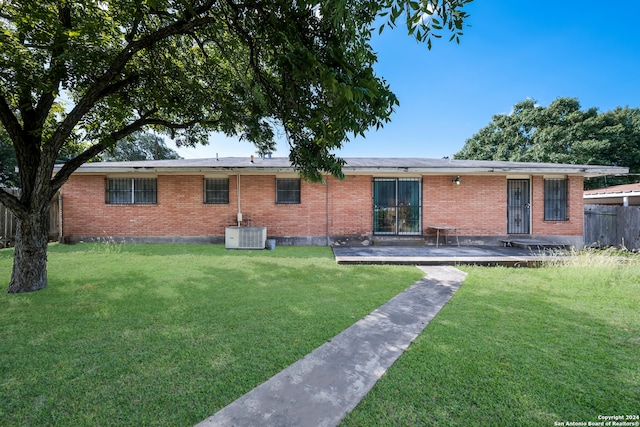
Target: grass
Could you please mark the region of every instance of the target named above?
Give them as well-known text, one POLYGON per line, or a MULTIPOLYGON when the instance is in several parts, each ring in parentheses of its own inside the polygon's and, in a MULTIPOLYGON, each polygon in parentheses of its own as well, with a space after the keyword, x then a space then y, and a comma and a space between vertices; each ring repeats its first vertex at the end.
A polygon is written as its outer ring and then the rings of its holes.
MULTIPOLYGON (((42 291, 17 295, 0 294, 0 425, 95 426, 194 425, 308 353, 419 279, 422 273, 411 267, 337 266, 329 248, 280 247, 275 251, 227 251, 216 245, 124 245, 106 241, 100 244, 52 245, 49 249, 49 286, 42 291)), ((8 284, 12 262, 12 251, 0 249, 0 283, 8 284)))
POLYGON ((619 259, 594 252, 586 252, 568 262, 537 269, 521 269, 464 267, 469 276, 450 301, 359 405, 343 422, 342 426, 395 426, 522 425, 551 426, 569 422, 597 422, 599 415, 638 415, 640 410, 640 270, 637 263, 620 264, 619 259))
MULTIPOLYGON (((218 245, 125 245, 106 240, 102 244, 52 245, 49 252, 49 286, 40 292, 18 295, 0 294, 0 425, 44 425, 61 426, 194 425, 325 342, 420 278, 421 273, 413 267, 337 266, 328 248, 280 247, 275 251, 226 251, 218 245)), ((598 421, 598 415, 637 415, 640 398, 640 270, 635 263, 620 264, 618 254, 589 253, 539 269, 463 267, 469 274, 463 285, 359 406, 343 421, 343 426, 552 425, 556 423, 598 421)), ((12 260, 11 250, 0 250, 0 282, 8 283, 12 260)))

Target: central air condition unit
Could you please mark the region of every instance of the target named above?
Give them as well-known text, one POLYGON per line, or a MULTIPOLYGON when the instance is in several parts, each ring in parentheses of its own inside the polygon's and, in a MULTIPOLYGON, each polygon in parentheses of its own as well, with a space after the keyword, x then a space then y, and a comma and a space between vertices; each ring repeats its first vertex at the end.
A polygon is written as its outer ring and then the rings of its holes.
POLYGON ((267 233, 266 227, 251 227, 247 226, 243 227, 239 226, 233 226, 225 228, 225 249, 263 249, 265 248, 267 233))

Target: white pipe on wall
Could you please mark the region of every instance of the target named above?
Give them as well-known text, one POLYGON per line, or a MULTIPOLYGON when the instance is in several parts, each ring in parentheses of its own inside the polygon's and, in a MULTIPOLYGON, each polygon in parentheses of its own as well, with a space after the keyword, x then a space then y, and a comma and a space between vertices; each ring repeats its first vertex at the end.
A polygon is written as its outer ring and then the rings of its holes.
POLYGON ((330 199, 329 194, 329 175, 327 175, 324 180, 325 190, 325 228, 326 240, 327 246, 330 246, 330 235, 329 212, 329 203, 330 199))
POLYGON ((63 241, 63 225, 62 220, 63 222, 62 203, 62 193, 63 192, 59 191, 58 196, 58 217, 59 227, 58 240, 61 244, 63 241))
POLYGON ((238 226, 241 226, 242 219, 241 206, 241 199, 240 174, 237 174, 237 218, 238 226))

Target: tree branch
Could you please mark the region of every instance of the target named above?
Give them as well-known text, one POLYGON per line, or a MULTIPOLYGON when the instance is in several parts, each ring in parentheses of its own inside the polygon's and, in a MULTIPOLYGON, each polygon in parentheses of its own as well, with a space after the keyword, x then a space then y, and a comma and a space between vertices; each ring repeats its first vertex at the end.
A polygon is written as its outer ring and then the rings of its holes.
POLYGON ((30 197, 33 188, 31 178, 35 176, 35 172, 40 159, 40 153, 38 144, 35 144, 33 139, 25 131, 22 127, 16 116, 4 97, 0 95, 0 119, 12 142, 15 153, 18 166, 22 192, 21 198, 30 197))
POLYGON ((27 210, 17 197, 9 193, 4 189, 0 186, 0 204, 5 206, 15 215, 21 218, 25 217, 27 213, 27 210))
POLYGON ((133 41, 138 31, 138 28, 140 23, 142 19, 142 16, 141 7, 137 7, 136 14, 134 18, 134 21, 131 28, 125 35, 125 40, 130 43, 133 41))
POLYGON ((11 140, 14 144, 22 142, 23 136, 23 131, 21 126, 3 95, 0 95, 0 121, 3 125, 9 136, 11 140))
POLYGON ((52 187, 51 197, 78 168, 88 161, 120 140, 149 125, 155 125, 164 127, 173 130, 186 129, 198 124, 202 124, 214 126, 220 123, 216 121, 191 120, 183 123, 178 123, 172 122, 158 118, 148 117, 153 112, 149 112, 144 116, 121 129, 112 133, 103 140, 90 147, 74 158, 66 162, 51 181, 52 187))
POLYGON ((65 61, 61 58, 65 56, 68 37, 65 30, 72 30, 71 9, 69 3, 66 2, 60 7, 58 15, 63 30, 56 34, 52 51, 51 66, 49 74, 48 90, 45 90, 38 102, 36 107, 38 128, 43 126, 48 116, 49 111, 55 100, 60 85, 66 73, 65 61))
MULTIPOLYGON (((165 27, 160 28, 155 32, 139 40, 127 44, 117 56, 107 71, 97 79, 54 132, 50 139, 60 148, 68 138, 76 125, 93 107, 98 100, 111 93, 116 92, 108 89, 116 77, 120 74, 127 64, 136 53, 152 46, 156 43, 175 35, 188 33, 196 28, 206 25, 215 21, 216 17, 204 16, 199 18, 187 20, 181 19, 165 27)), ((195 10, 196 13, 206 13, 214 2, 210 1, 195 10)), ((118 86, 111 86, 112 90, 118 86)))
POLYGON ((74 172, 81 166, 92 158, 99 154, 110 146, 111 144, 104 142, 99 142, 85 150, 85 151, 74 158, 66 162, 51 180, 51 198, 58 191, 71 175, 74 172))
POLYGON ((187 32, 186 34, 190 36, 198 45, 203 55, 206 59, 209 59, 209 56, 206 51, 204 43, 200 40, 194 32, 187 32))

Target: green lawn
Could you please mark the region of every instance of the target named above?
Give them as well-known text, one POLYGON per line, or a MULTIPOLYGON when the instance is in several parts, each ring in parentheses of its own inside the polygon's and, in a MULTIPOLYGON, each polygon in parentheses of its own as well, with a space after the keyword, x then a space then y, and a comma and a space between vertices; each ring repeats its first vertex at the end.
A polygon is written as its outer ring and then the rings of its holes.
POLYGON ((599 422, 598 416, 629 415, 635 424, 640 413, 640 267, 636 264, 621 266, 596 256, 586 256, 571 265, 534 269, 462 268, 469 273, 463 285, 425 330, 360 404, 343 422, 342 426, 552 426, 570 422, 599 422))
MULTIPOLYGON (((0 294, 0 425, 65 426, 187 426, 199 422, 308 353, 419 279, 422 272, 412 267, 337 266, 329 248, 279 247, 274 251, 228 251, 217 245, 129 245, 105 244, 51 245, 49 252, 49 286, 40 292, 16 295, 0 294)), ((0 284, 8 285, 12 262, 12 250, 0 250, 0 284)))
MULTIPOLYGON (((39 292, 17 295, 0 294, 0 425, 119 426, 179 426, 195 424, 308 353, 419 279, 422 273, 414 267, 337 266, 329 248, 279 247, 274 251, 227 251, 216 245, 127 245, 104 243, 49 247, 49 287, 39 292)), ((358 407, 345 420, 343 426, 470 425, 552 425, 556 422, 596 422, 598 415, 632 415, 640 413, 640 269, 637 264, 622 265, 600 262, 597 256, 569 265, 534 269, 464 268, 469 274, 462 287, 358 407)), ((8 284, 12 260, 11 250, 0 250, 0 283, 8 284)))

